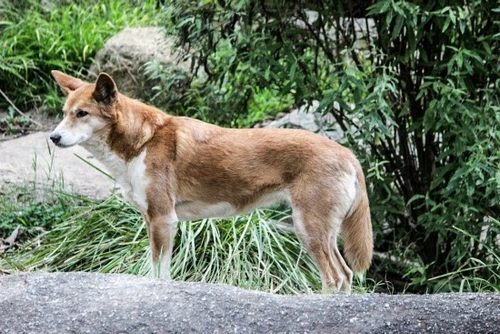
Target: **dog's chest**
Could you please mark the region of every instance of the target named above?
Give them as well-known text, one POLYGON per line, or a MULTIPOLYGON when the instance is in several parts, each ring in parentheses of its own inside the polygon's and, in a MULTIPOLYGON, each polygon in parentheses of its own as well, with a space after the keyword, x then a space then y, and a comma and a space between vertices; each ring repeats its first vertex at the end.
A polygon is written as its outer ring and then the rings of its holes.
POLYGON ((121 188, 122 193, 126 200, 127 200, 143 213, 147 212, 148 207, 146 190, 149 182, 146 176, 146 165, 144 160, 146 155, 145 149, 141 154, 126 164, 124 172, 121 175, 117 176, 117 180, 121 188))
POLYGON ((148 208, 146 191, 148 184, 148 180, 146 176, 146 163, 145 165, 146 150, 142 151, 140 155, 127 162, 122 159, 116 154, 105 146, 86 145, 84 147, 98 159, 114 177, 119 185, 124 198, 144 214, 148 208))

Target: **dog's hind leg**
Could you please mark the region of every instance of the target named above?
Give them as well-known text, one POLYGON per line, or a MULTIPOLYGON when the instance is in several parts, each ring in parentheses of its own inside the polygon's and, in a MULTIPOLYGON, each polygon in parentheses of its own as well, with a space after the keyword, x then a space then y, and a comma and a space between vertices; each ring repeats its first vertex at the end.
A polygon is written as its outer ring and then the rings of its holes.
POLYGON ((295 231, 297 236, 315 262, 319 270, 322 282, 323 293, 327 293, 341 291, 349 292, 350 288, 350 281, 352 278, 352 273, 341 256, 336 246, 332 244, 332 240, 336 239, 336 234, 339 229, 341 221, 336 219, 332 221, 328 219, 321 219, 315 214, 311 214, 303 211, 303 208, 293 207, 293 218, 295 231))
POLYGON ((353 274, 341 255, 337 246, 337 237, 340 231, 343 219, 350 207, 352 200, 347 192, 342 191, 342 179, 337 179, 336 187, 331 186, 334 182, 327 178, 323 178, 321 183, 308 179, 297 180, 291 190, 292 217, 296 234, 299 239, 317 265, 321 276, 323 292, 349 292, 353 274))
POLYGON ((341 268, 346 278, 343 282, 342 287, 341 285, 340 291, 347 293, 350 293, 353 276, 353 272, 349 267, 341 254, 338 248, 337 238, 338 232, 337 230, 332 236, 330 241, 330 245, 332 250, 332 257, 335 264, 337 268, 341 268))

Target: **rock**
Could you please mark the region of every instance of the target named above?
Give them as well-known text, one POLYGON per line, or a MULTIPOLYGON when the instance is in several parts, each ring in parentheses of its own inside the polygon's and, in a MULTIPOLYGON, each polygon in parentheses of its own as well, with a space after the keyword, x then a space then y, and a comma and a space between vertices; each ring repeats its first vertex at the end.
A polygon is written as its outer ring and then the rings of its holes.
MULTIPOLYGON (((89 81, 93 81, 101 71, 111 75, 117 84, 119 91, 131 97, 151 101, 156 94, 154 87, 162 84, 160 78, 153 79, 154 75, 145 75, 146 63, 164 73, 178 74, 180 72, 188 74, 191 62, 185 54, 181 54, 179 50, 174 50, 174 38, 166 36, 162 28, 156 27, 140 27, 136 28, 126 28, 108 40, 101 50, 97 52, 94 63, 89 70, 89 81)), ((157 105, 161 105, 163 101, 155 101, 157 105)))
POLYGON ((280 118, 264 125, 264 127, 273 128, 296 128, 308 130, 317 133, 321 134, 341 143, 345 142, 344 133, 331 114, 323 115, 316 111, 319 105, 319 101, 313 101, 311 105, 304 105, 291 111, 291 112, 280 118))
POLYGON ((34 273, 0 277, 0 332, 5 333, 64 333, 215 333, 243 332, 260 333, 431 333, 495 333, 500 326, 500 294, 383 295, 379 294, 351 295, 309 295, 283 296, 251 291, 224 285, 181 282, 170 282, 129 275, 78 273, 34 273))
POLYGON ((36 187, 58 189, 70 191, 97 199, 105 199, 114 188, 115 182, 77 157, 77 155, 99 168, 105 168, 83 148, 78 146, 63 149, 55 147, 49 140, 50 132, 39 132, 0 143, 0 157, 7 157, 0 160, 0 189, 7 189, 11 184, 23 185, 36 183, 36 187))

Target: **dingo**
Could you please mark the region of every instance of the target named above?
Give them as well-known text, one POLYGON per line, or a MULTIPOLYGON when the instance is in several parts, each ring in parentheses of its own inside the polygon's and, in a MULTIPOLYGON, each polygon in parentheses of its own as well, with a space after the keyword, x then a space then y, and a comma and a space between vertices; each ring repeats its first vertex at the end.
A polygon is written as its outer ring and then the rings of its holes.
POLYGON ((345 255, 353 271, 359 273, 367 269, 371 263, 373 244, 369 205, 363 172, 358 161, 352 152, 331 140, 304 130, 282 129, 228 129, 185 117, 175 117, 119 93, 115 83, 109 75, 101 73, 93 85, 58 71, 52 71, 52 75, 68 97, 63 108, 64 118, 49 137, 59 148, 80 144, 104 164, 118 182, 125 198, 140 210, 146 222, 152 255, 153 274, 157 277, 168 278, 177 221, 201 219, 211 217, 225 217, 245 213, 257 208, 287 201, 291 205, 295 233, 318 266, 322 281, 323 291, 350 291, 353 273, 344 260, 337 247, 337 235, 342 232, 345 255))

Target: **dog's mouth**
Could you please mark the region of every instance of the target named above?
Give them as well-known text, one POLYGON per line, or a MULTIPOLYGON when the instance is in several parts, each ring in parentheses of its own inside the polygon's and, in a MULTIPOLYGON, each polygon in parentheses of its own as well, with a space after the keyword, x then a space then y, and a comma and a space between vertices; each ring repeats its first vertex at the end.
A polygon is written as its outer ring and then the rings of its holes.
POLYGON ((61 139, 63 139, 61 135, 57 133, 52 133, 50 136, 51 141, 58 147, 63 148, 74 146, 76 144, 69 144, 66 142, 61 139))
POLYGON ((62 148, 67 148, 75 145, 68 145, 61 143, 55 143, 56 146, 62 148))

